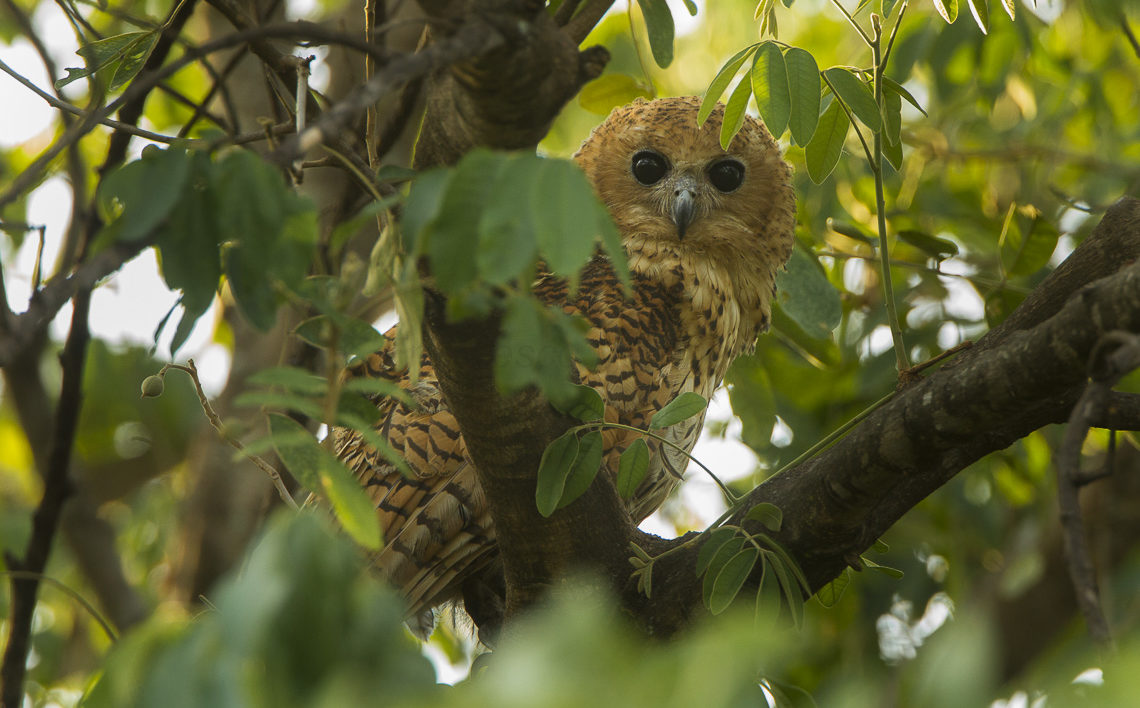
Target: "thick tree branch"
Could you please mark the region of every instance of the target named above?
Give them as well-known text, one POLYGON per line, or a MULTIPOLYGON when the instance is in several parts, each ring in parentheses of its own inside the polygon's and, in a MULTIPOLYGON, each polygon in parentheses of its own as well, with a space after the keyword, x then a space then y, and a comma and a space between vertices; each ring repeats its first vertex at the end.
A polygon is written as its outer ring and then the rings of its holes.
MULTIPOLYGON (((830 449, 758 487, 749 496, 749 503, 771 502, 781 508, 785 525, 776 537, 799 561, 814 591, 832 579, 910 509, 974 461, 1013 442, 1044 425, 1065 421, 1084 387, 1088 357, 1099 340, 1109 330, 1140 331, 1140 266, 1104 257, 1108 253, 1134 253, 1140 243, 1140 201, 1126 199, 1112 208, 1091 237, 1026 302, 1027 310, 1018 312, 956 361, 898 395, 830 449), (1076 273, 1090 279, 1108 275, 1086 287, 1076 273)), ((685 617, 684 608, 700 605, 700 586, 692 572, 699 544, 662 560, 664 566, 654 573, 680 580, 656 594, 653 605, 643 605, 649 625, 675 629, 685 617)), ((642 538, 646 546, 660 550, 676 544, 642 538)), ((754 527, 740 512, 730 522, 754 527)))

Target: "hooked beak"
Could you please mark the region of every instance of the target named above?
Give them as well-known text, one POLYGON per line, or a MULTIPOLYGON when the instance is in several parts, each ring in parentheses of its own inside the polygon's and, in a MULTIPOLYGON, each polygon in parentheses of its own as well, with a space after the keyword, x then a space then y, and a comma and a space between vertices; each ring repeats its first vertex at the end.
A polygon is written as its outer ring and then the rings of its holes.
POLYGON ((687 229, 693 219, 695 212, 695 196, 694 191, 688 184, 681 184, 676 189, 671 210, 671 216, 677 228, 678 239, 683 239, 687 229))

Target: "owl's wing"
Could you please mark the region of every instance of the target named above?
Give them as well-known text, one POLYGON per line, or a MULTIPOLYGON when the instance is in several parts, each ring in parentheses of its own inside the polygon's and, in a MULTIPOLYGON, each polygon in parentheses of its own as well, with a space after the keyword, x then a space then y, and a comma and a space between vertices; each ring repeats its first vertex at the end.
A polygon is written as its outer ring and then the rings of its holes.
POLYGON ((418 381, 412 384, 407 372, 396 367, 393 355, 394 329, 387 334, 388 344, 351 370, 352 375, 387 379, 410 393, 414 406, 386 396, 376 401, 382 415, 374 429, 407 464, 412 473, 406 476, 355 431, 337 428, 337 455, 352 469, 376 507, 385 545, 370 557, 373 567, 407 598, 412 616, 450 598, 464 580, 494 558, 494 547, 485 500, 468 459, 457 421, 446 406, 429 360, 423 360, 418 381))
MULTIPOLYGON (((388 345, 351 369, 351 375, 384 378, 407 390, 416 403, 415 407, 391 398, 377 398, 382 417, 374 429, 407 462, 412 474, 404 475, 353 430, 336 429, 338 456, 352 469, 377 506, 385 546, 370 557, 375 568, 403 593, 413 616, 459 594, 463 582, 491 562, 497 552, 486 500, 469 459, 459 427, 440 391, 434 370, 425 356, 416 384, 395 365, 391 331, 388 345)), ((622 290, 607 261, 598 258, 585 269, 577 289, 572 294, 564 280, 551 276, 539 277, 532 290, 544 302, 585 317, 590 325, 586 338, 599 357, 595 369, 576 364, 578 380, 598 390, 606 404, 606 420, 644 428, 654 413, 693 382, 683 371, 684 357, 677 353, 680 339, 677 311, 681 288, 665 288, 638 277, 629 295, 622 290)), ((650 441, 650 471, 631 503, 631 513, 639 520, 656 508, 676 483, 687 463, 684 455, 650 441)), ((619 455, 638 434, 609 429, 603 433, 606 468, 616 472, 619 455)), ((679 440, 688 450, 701 426, 690 420, 679 440)))

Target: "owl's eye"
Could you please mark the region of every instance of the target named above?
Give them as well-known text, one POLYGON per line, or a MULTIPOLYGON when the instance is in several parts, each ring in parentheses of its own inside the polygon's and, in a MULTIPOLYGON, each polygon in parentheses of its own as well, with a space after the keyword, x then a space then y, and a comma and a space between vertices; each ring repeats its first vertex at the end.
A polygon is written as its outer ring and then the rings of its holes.
POLYGON ((643 150, 636 153, 633 157, 631 167, 635 179, 644 186, 650 186, 660 181, 670 169, 666 158, 655 151, 643 150))
POLYGON ((743 181, 745 169, 742 163, 734 159, 724 159, 712 165, 708 170, 709 179, 715 188, 724 193, 731 192, 739 188, 743 181))

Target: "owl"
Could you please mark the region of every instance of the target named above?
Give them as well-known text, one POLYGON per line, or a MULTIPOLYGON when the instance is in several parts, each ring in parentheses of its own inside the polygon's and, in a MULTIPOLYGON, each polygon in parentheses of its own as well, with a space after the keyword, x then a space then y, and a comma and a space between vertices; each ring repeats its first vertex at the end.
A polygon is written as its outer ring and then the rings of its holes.
MULTIPOLYGON (((763 123, 748 116, 726 151, 718 143, 724 109, 718 106, 706 123, 699 125, 697 96, 638 101, 616 110, 588 136, 575 158, 613 217, 621 235, 632 278, 631 291, 622 288, 609 261, 600 253, 584 268, 578 288, 571 290, 564 279, 541 273, 531 289, 544 302, 588 321, 587 340, 598 356, 594 369, 578 364, 568 374, 602 395, 606 420, 645 429, 655 412, 683 392, 692 391, 708 398, 720 384, 734 357, 753 348, 757 337, 769 324, 777 270, 787 261, 793 245, 794 203, 790 169, 763 123)), ((386 545, 370 559, 375 569, 405 596, 411 619, 429 617, 432 607, 476 593, 475 580, 497 561, 495 530, 458 424, 441 393, 430 360, 424 355, 416 382, 395 364, 392 330, 386 347, 354 365, 349 375, 385 378, 403 387, 418 405, 410 406, 388 397, 376 400, 383 416, 375 428, 407 462, 412 474, 402 474, 351 429, 334 429, 338 456, 351 467, 375 503, 386 545)), ((659 506, 680 481, 688 461, 684 453, 650 440, 650 470, 627 504, 631 517, 638 523, 659 506)), ((620 453, 634 440, 631 434, 610 430, 604 436, 603 474, 615 474, 620 453)), ((702 415, 666 428, 662 434, 687 452, 695 444, 703 423, 702 415)))

